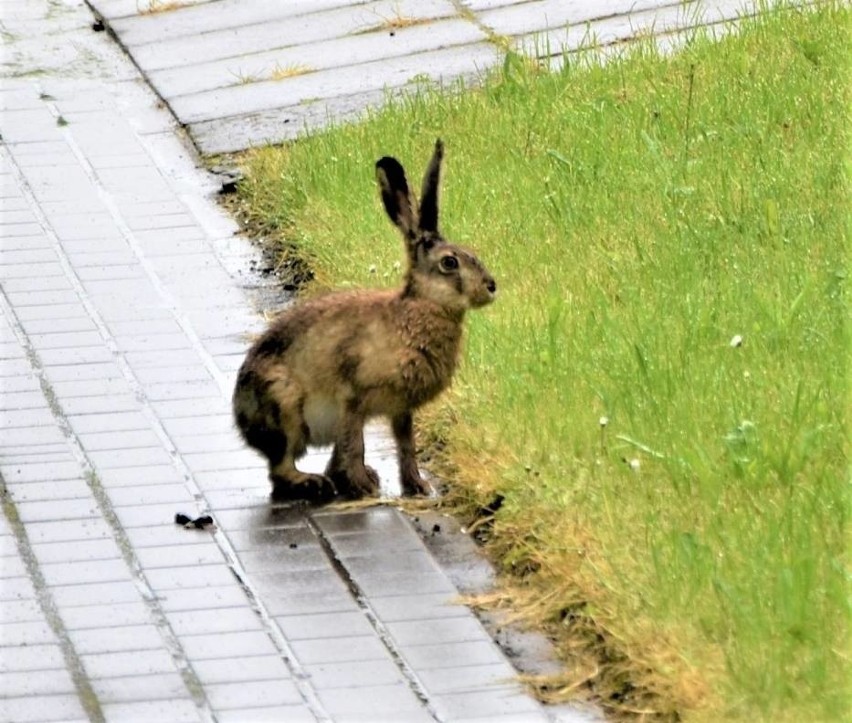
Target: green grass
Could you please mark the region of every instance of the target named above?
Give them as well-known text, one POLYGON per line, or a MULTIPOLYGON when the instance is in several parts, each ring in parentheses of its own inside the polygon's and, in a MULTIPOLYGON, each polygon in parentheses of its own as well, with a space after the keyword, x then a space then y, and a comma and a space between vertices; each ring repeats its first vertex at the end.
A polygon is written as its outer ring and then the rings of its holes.
POLYGON ((636 707, 703 720, 841 720, 849 704, 848 665, 848 324, 847 285, 850 10, 841 4, 820 3, 815 11, 770 12, 717 45, 698 37, 674 57, 661 57, 647 44, 609 63, 572 62, 554 74, 541 73, 512 55, 478 92, 426 90, 373 114, 364 123, 316 133, 288 147, 251 154, 242 194, 257 222, 278 227, 316 269, 320 286, 395 285, 402 245, 381 209, 372 177, 376 157, 397 155, 418 181, 436 135, 447 145, 442 214, 446 236, 475 248, 499 281, 498 303, 470 316, 466 358, 451 394, 427 414, 428 438, 443 437, 457 501, 474 506, 500 490, 506 497, 489 544, 507 573, 506 594, 548 628, 575 662, 564 682, 592 679, 610 712, 627 714, 636 707), (596 675, 581 670, 583 661, 601 668, 596 675))

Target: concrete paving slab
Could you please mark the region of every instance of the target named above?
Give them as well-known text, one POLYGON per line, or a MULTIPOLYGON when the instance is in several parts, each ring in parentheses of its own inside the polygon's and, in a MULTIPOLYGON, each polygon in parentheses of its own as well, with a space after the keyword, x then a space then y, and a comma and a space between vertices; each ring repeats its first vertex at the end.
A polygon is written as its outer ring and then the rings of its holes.
POLYGON ((177 723, 188 723, 204 719, 192 702, 178 698, 177 699, 137 701, 130 702, 108 703, 102 706, 104 716, 107 721, 139 721, 168 720, 177 723))
POLYGON ((295 684, 286 680, 277 679, 274 686, 265 681, 233 682, 209 684, 206 689, 213 705, 219 710, 234 710, 242 712, 258 707, 267 708, 275 706, 279 706, 287 708, 301 706, 303 702, 300 692, 295 684))
POLYGON ((83 540, 75 540, 73 546, 66 541, 31 542, 30 547, 33 552, 43 564, 77 561, 114 559, 116 555, 115 546, 108 537, 83 540))
POLYGON ((389 685, 371 685, 360 687, 336 688, 320 692, 320 700, 332 716, 341 720, 351 720, 396 721, 403 720, 416 723, 435 720, 418 699, 404 686, 397 684, 389 685))
POLYGON ((360 636, 342 636, 324 639, 310 639, 293 641, 292 648, 299 659, 304 665, 310 665, 324 663, 338 663, 379 660, 390 660, 390 655, 385 645, 373 634, 371 629, 371 634, 360 636))
POLYGON ((445 643, 474 641, 482 639, 482 627, 478 620, 472 617, 461 617, 433 620, 425 627, 421 621, 403 621, 387 624, 386 628, 395 641, 401 646, 431 645, 445 643))
POLYGON ((144 702, 159 700, 181 700, 184 688, 184 682, 177 673, 157 673, 153 674, 101 679, 93 682, 94 691, 104 706, 119 703, 144 702))
POLYGON ((63 610, 63 621, 70 632, 75 630, 96 629, 103 631, 116 627, 120 628, 147 624, 153 622, 150 609, 141 601, 137 600, 128 603, 118 604, 100 604, 87 605, 63 610))
POLYGON ((450 17, 456 14, 455 6, 448 0, 379 0, 375 2, 356 3, 290 16, 285 8, 283 15, 248 25, 235 25, 172 39, 160 40, 153 27, 149 36, 131 39, 134 55, 142 67, 154 70, 231 57, 237 57, 243 54, 319 41, 369 31, 383 26, 397 18, 419 21, 450 17))
POLYGON ((133 602, 140 599, 140 593, 134 583, 128 580, 123 580, 115 582, 72 584, 52 587, 51 591, 57 605, 62 609, 88 605, 95 599, 107 604, 119 604, 133 602))
POLYGON ((259 24, 272 20, 301 15, 356 4, 364 0, 303 0, 276 7, 263 3, 247 3, 242 0, 219 0, 218 12, 212 13, 202 4, 188 4, 169 13, 140 15, 136 10, 112 23, 132 42, 143 42, 178 37, 248 25, 259 24))
MULTIPOLYGON (((346 611, 320 614, 278 616, 275 620, 289 640, 295 641, 308 640, 325 640, 344 637, 351 638, 371 637, 374 631, 363 611, 346 611)), ((303 664, 310 661, 303 660, 303 664)))
POLYGON ((484 41, 459 47, 451 47, 372 61, 349 67, 336 67, 291 77, 286 84, 273 80, 260 80, 172 98, 171 105, 178 117, 191 124, 301 105, 308 101, 337 98, 341 96, 364 95, 404 86, 422 77, 425 68, 441 67, 445 73, 437 78, 447 80, 466 73, 473 74, 477 68, 495 63, 500 51, 484 41))
POLYGON ((50 644, 31 644, 24 646, 12 646, 0 648, 0 670, 4 675, 13 672, 58 670, 65 671, 65 664, 60 646, 55 643, 50 644))
POLYGON ((218 720, 224 723, 247 723, 260 722, 273 723, 284 720, 294 723, 312 723, 317 719, 312 711, 304 706, 273 706, 269 707, 255 707, 243 709, 223 710, 218 713, 218 720))
POLYGON ((131 652, 162 649, 163 641, 161 636, 155 625, 149 623, 140 625, 117 627, 106 637, 100 629, 85 629, 69 631, 70 641, 79 655, 83 656, 87 655, 108 654, 126 651, 131 652))
POLYGON ((212 541, 197 540, 190 543, 182 540, 179 548, 175 549, 173 545, 165 545, 145 548, 137 550, 137 555, 145 569, 193 567, 204 565, 220 565, 227 562, 223 558, 222 550, 212 541))
POLYGON ((389 658, 365 661, 361 660, 342 662, 327 662, 305 665, 303 670, 320 689, 327 690, 359 688, 369 686, 383 686, 398 685, 402 679, 398 666, 389 658))
POLYGON ((447 720, 462 720, 473 717, 491 719, 500 716, 514 716, 518 720, 544 723, 547 719, 540 708, 532 706, 529 697, 521 694, 513 688, 503 690, 491 689, 485 694, 480 691, 448 694, 436 698, 435 707, 437 714, 447 720))
POLYGON ((20 673, 5 673, 0 684, 0 698, 5 699, 41 696, 68 695, 74 696, 76 691, 70 676, 64 669, 47 674, 42 671, 36 671, 20 673))
POLYGON ((241 657, 237 656, 221 659, 194 661, 194 668, 200 680, 205 684, 229 683, 231 684, 249 681, 274 681, 290 678, 291 672, 279 654, 269 655, 252 655, 241 657))
MULTIPOLYGON (((35 600, 5 600, 0 603, 0 623, 4 624, 20 622, 29 622, 41 619, 43 614, 41 608, 35 600)), ((4 559, 1 564, 5 566, 6 562, 4 559)), ((18 554, 16 550, 10 554, 18 554)))
POLYGON ((557 0, 535 0, 531 2, 515 2, 502 4, 499 8, 490 3, 481 3, 473 0, 468 5, 489 28, 502 36, 511 36, 557 29, 575 25, 581 26, 592 21, 619 15, 623 16, 629 13, 672 5, 683 5, 683 3, 674 3, 669 0, 638 0, 627 5, 621 0, 598 0, 594 2, 564 3, 557 0))
MULTIPOLYGON (((165 485, 180 485, 184 479, 171 463, 159 465, 117 467, 100 470, 98 480, 114 494, 121 504, 113 504, 117 507, 125 506, 124 502, 132 505, 132 501, 120 496, 124 494, 118 490, 122 487, 138 487, 142 485, 156 486, 165 485)), ((73 418, 73 422, 77 424, 82 420, 88 420, 87 416, 73 418)), ((119 449, 115 454, 121 454, 119 449)))
POLYGON ((0 699, 0 717, 4 720, 27 722, 58 721, 83 721, 87 719, 86 714, 76 695, 64 693, 47 695, 29 695, 0 699))
MULTIPOLYGON (((56 501, 78 499, 87 499, 90 493, 88 486, 83 480, 75 479, 73 480, 65 480, 60 483, 52 480, 47 482, 31 482, 8 492, 15 502, 56 501)), ((41 452, 38 456, 42 458, 45 453, 41 452)))
POLYGON ((175 613, 169 616, 170 623, 178 634, 195 635, 214 635, 220 633, 242 632, 249 631, 262 631, 263 627, 256 614, 248 608, 240 607, 236 608, 216 609, 209 610, 175 613))
POLYGON ((459 603, 455 596, 449 596, 443 593, 436 593, 428 595, 401 595, 378 598, 371 601, 371 606, 383 623, 387 624, 396 621, 431 621, 451 617, 467 617, 469 610, 459 603))
POLYGON ((263 52, 252 52, 235 57, 195 64, 189 72, 184 68, 170 68, 149 73, 152 83, 166 97, 179 97, 246 83, 273 79, 277 74, 292 68, 293 74, 356 66, 364 63, 435 50, 435 33, 440 34, 443 48, 486 41, 487 35, 483 30, 463 19, 451 18, 422 25, 415 25, 379 32, 351 35, 317 42, 278 48, 263 52))
POLYGON ((182 641, 184 648, 192 659, 200 661, 206 660, 244 656, 255 654, 270 654, 276 652, 265 632, 261 631, 240 631, 229 633, 190 635, 184 636, 182 641))
POLYGON ((426 688, 436 695, 466 692, 505 687, 515 685, 515 676, 514 669, 507 662, 500 662, 495 664, 456 666, 451 664, 444 667, 418 671, 418 675, 426 688))
POLYGON ((250 603, 245 591, 237 585, 230 583, 222 586, 209 586, 202 589, 176 589, 161 595, 161 605, 166 614, 194 610, 222 609, 233 607, 244 607, 250 603))
POLYGON ((111 539, 110 530, 102 518, 96 518, 79 521, 55 521, 31 523, 26 525, 26 532, 31 544, 54 542, 64 544, 73 542, 103 539, 111 539))
POLYGON ((94 560, 72 561, 64 561, 60 563, 41 564, 40 568, 45 581, 49 586, 70 585, 81 585, 91 583, 101 583, 124 580, 128 578, 126 566, 123 559, 116 555, 112 558, 94 560))
MULTIPOLYGON (((238 115, 190 124, 187 129, 195 144, 207 154, 229 153, 294 139, 300 134, 328 125, 333 119, 335 123, 350 122, 364 116, 366 108, 378 106, 385 102, 389 95, 384 88, 361 93, 346 95, 319 101, 306 101, 298 105, 279 108, 272 110, 238 115)), ((412 84, 406 88, 397 89, 393 95, 398 98, 406 91, 413 92, 417 90, 417 84, 412 84)))

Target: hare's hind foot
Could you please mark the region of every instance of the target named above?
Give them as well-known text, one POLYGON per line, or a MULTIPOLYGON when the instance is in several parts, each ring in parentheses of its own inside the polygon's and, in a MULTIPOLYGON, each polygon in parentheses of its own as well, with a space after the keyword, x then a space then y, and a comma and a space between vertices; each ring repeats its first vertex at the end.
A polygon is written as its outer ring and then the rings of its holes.
POLYGON ((325 475, 304 473, 295 470, 286 474, 287 475, 271 473, 270 477, 273 487, 270 497, 275 501, 283 501, 304 500, 312 502, 326 502, 333 498, 337 493, 334 482, 325 475))

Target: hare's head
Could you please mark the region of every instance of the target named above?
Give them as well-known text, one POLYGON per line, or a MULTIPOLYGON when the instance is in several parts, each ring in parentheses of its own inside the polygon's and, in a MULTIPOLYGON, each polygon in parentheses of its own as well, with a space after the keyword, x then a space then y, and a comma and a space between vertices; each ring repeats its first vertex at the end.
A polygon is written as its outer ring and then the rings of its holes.
POLYGON ((403 167, 394 157, 383 157, 376 164, 377 180, 387 214, 404 235, 409 263, 405 281, 404 295, 431 300, 452 311, 463 312, 467 309, 481 307, 493 301, 496 293, 496 282, 474 253, 464 248, 446 241, 438 230, 438 195, 443 145, 439 139, 424 177, 419 205, 408 185, 403 167))

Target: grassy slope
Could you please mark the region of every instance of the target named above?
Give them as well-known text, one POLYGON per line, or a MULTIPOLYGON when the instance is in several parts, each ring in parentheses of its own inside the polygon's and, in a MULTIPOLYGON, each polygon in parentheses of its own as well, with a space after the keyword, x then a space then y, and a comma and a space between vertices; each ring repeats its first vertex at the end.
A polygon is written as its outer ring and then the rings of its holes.
POLYGON ((739 716, 749 720, 835 720, 848 700, 843 670, 849 609, 844 584, 848 460, 845 434, 847 189, 848 9, 827 5, 816 13, 775 13, 716 46, 699 40, 674 58, 662 59, 646 49, 603 67, 569 67, 556 75, 539 74, 512 58, 480 93, 429 93, 376 113, 367 123, 324 132, 289 147, 252 155, 243 192, 257 218, 279 225, 312 261, 321 282, 340 287, 397 283, 401 244, 380 209, 372 178, 372 162, 386 152, 396 155, 419 176, 437 134, 448 144, 443 209, 445 234, 476 249, 498 279, 501 296, 495 306, 471 316, 466 361, 452 393, 429 416, 433 434, 447 437, 460 500, 479 503, 498 490, 507 496, 491 544, 508 571, 516 571, 515 603, 535 598, 531 611, 564 637, 566 654, 579 656, 567 682, 594 677, 587 633, 604 633, 603 685, 620 686, 611 708, 691 709, 693 717, 739 716), (652 695, 623 695, 627 678, 652 695))

